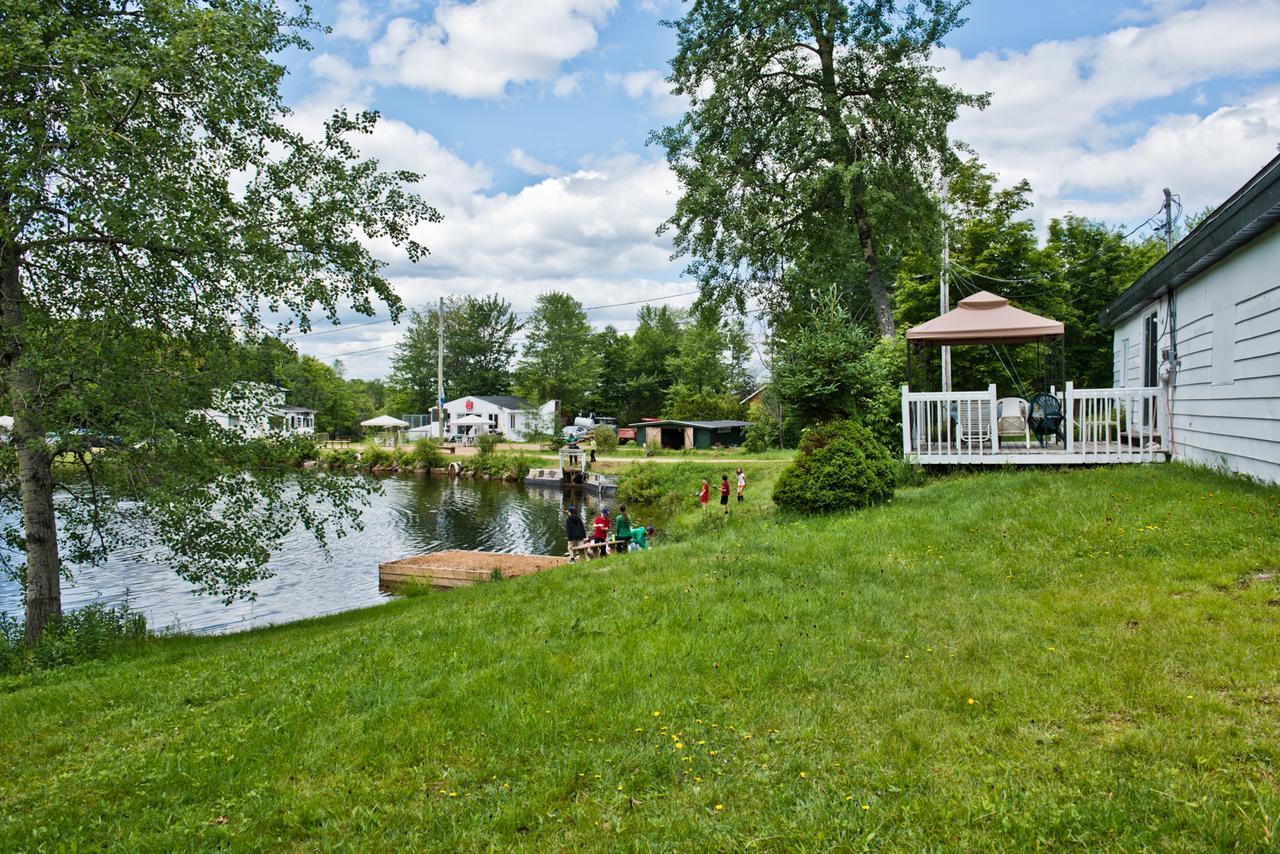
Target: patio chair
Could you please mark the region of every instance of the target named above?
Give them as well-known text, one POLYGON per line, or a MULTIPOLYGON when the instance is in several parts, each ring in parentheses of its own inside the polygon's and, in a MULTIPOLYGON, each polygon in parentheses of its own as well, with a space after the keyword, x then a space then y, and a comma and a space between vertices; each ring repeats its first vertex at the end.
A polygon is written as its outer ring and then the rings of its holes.
POLYGON ((1055 437, 1065 444, 1066 440, 1064 427, 1065 419, 1061 402, 1054 394, 1039 393, 1030 398, 1027 421, 1030 431, 1038 438, 1041 448, 1045 447, 1047 437, 1055 437))
POLYGON ((963 400, 957 402, 956 417, 957 443, 970 449, 976 446, 981 447, 985 444, 989 444, 991 439, 992 422, 989 400, 963 400))
POLYGON ((1025 399, 1014 397, 1008 397, 997 400, 997 430, 1000 435, 1006 435, 1022 433, 1024 437, 1025 447, 1030 448, 1031 435, 1027 420, 1029 405, 1025 399))

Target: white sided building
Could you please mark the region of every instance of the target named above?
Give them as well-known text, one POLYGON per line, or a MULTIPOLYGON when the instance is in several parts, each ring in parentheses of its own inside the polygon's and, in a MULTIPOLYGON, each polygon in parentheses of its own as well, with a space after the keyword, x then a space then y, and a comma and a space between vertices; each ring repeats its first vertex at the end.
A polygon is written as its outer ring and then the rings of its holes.
POLYGON ((223 428, 240 432, 247 438, 258 438, 269 434, 292 435, 313 435, 315 427, 316 410, 285 404, 287 390, 275 385, 252 382, 239 382, 230 388, 215 392, 212 407, 198 413, 223 428))
POLYGON ((1172 457, 1225 469, 1274 483, 1280 482, 1280 160, 1278 156, 1173 248, 1102 314, 1102 322, 1114 330, 1114 386, 1161 386, 1165 391, 1166 425, 1172 457))
MULTIPOLYGON (((558 431, 559 401, 549 401, 537 407, 522 398, 514 396, 468 396, 445 402, 445 438, 454 439, 486 433, 497 433, 512 441, 523 441, 527 436, 541 432, 554 433, 558 431)), ((430 424, 411 430, 411 437, 436 435, 435 424, 430 424)))

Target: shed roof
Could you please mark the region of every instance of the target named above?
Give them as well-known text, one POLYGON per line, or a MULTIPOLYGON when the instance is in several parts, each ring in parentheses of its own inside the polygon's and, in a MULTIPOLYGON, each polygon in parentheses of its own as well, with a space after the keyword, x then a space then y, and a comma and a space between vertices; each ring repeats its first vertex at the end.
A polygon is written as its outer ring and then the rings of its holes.
POLYGON ((1134 315, 1154 298, 1181 286, 1280 222, 1280 155, 1273 159, 1141 276, 1136 283, 1117 298, 1099 317, 1104 326, 1113 327, 1134 315))
POLYGON ((911 329, 905 334, 908 340, 942 345, 1027 343, 1040 340, 1048 336, 1064 335, 1064 326, 1062 322, 1042 317, 1012 306, 1005 297, 984 290, 961 300, 955 309, 911 329))
POLYGON ((668 426, 691 427, 713 430, 726 429, 751 426, 751 422, 734 420, 692 421, 665 419, 666 420, 644 421, 628 425, 635 428, 645 427, 659 427, 668 426))

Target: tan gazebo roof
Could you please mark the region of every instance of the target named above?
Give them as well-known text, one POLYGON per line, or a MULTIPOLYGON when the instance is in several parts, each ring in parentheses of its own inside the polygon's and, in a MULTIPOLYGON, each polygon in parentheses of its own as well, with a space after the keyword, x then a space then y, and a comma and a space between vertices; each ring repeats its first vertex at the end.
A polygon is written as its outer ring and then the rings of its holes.
POLYGON ((1047 336, 1059 336, 1064 334, 1064 324, 1011 306, 1006 298, 983 290, 960 301, 955 309, 909 330, 906 334, 908 341, 945 345, 980 344, 1012 344, 1038 341, 1047 336))

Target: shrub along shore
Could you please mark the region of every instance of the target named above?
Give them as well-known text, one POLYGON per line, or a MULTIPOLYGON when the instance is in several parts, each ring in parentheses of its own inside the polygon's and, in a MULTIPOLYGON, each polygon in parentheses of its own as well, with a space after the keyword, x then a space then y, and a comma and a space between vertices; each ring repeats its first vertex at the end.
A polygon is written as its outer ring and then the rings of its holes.
POLYGON ((157 639, 109 660, 0 680, 0 848, 25 849, 48 843, 140 848, 301 846, 598 848, 643 845, 707 848, 838 846, 1029 848, 1052 842, 1099 848, 1264 848, 1276 839, 1280 636, 1280 492, 1179 465, 960 475, 897 491, 890 504, 806 520, 773 514, 761 474, 728 519, 681 508, 675 527, 701 534, 648 551, 296 624, 223 637, 157 639))

